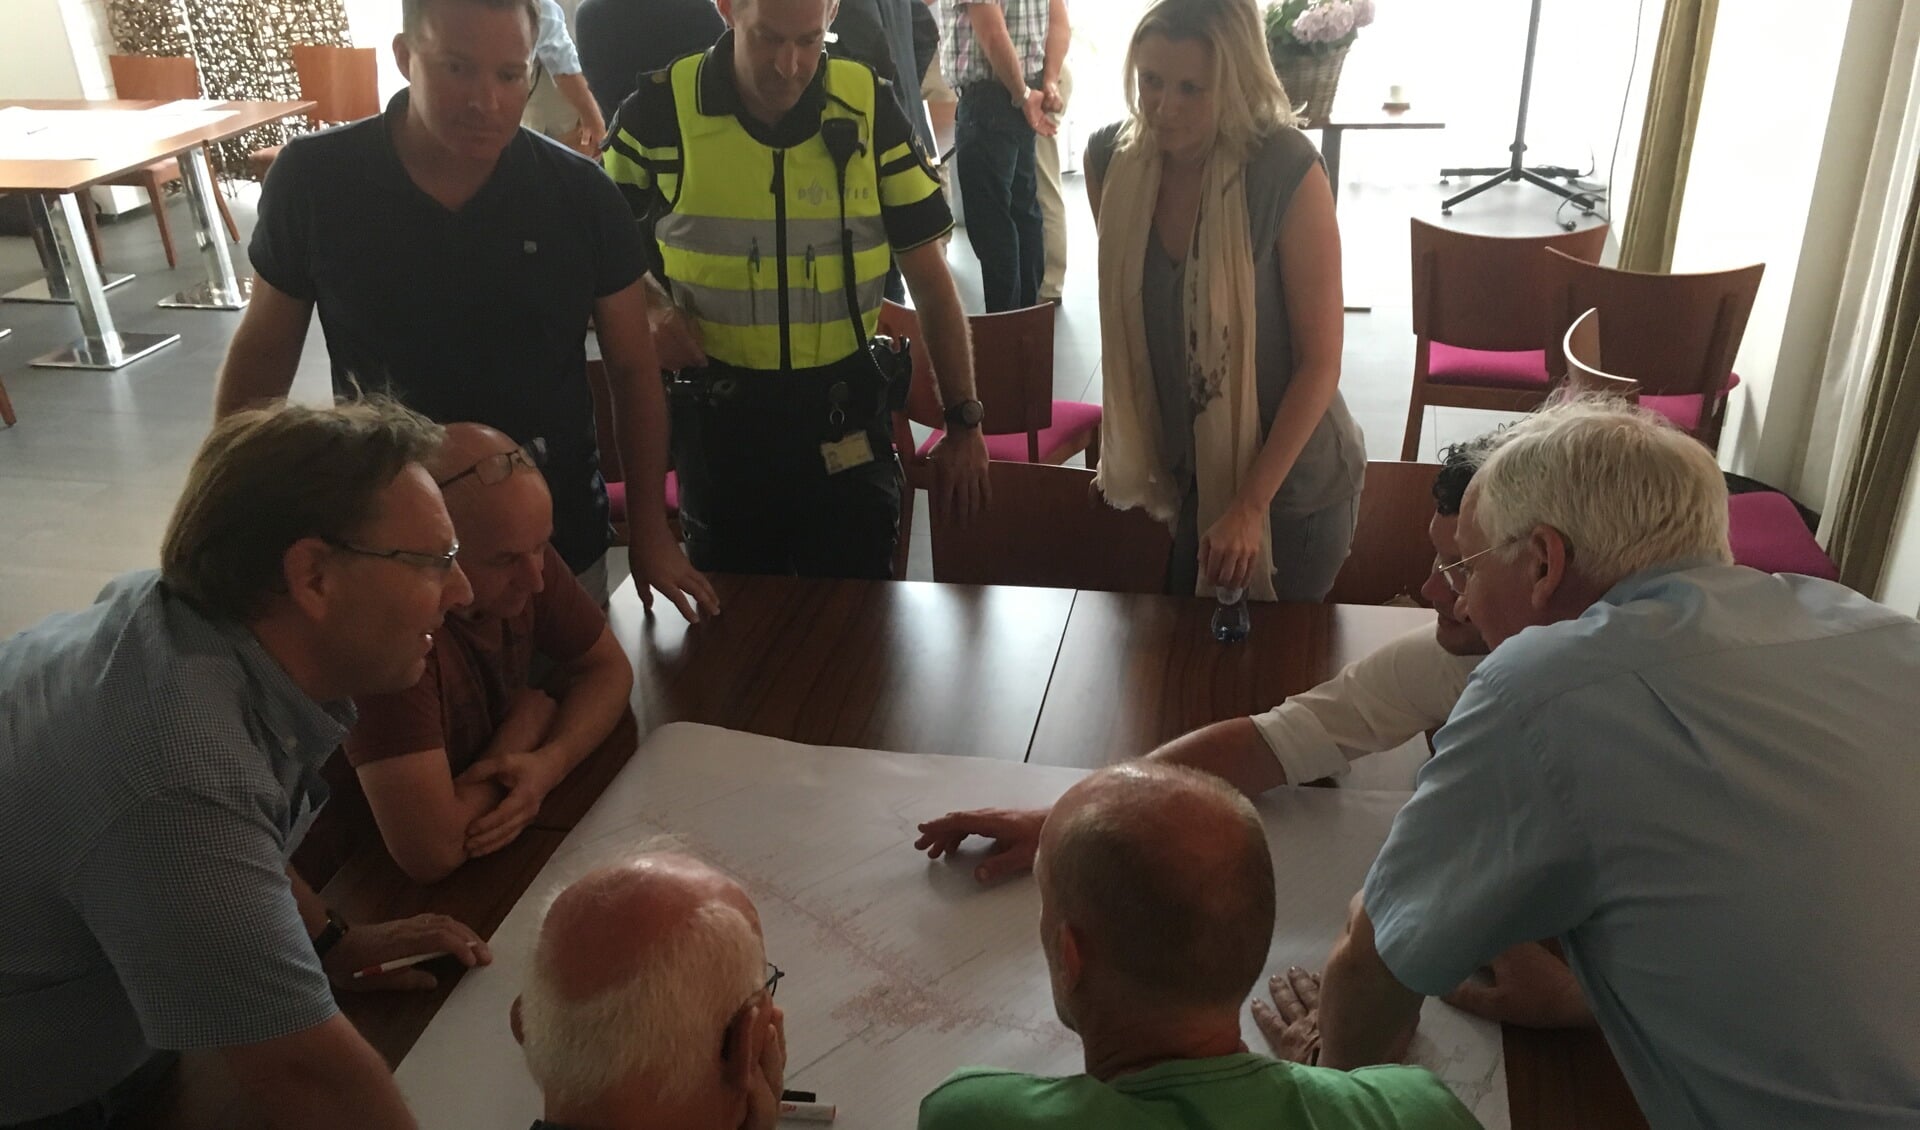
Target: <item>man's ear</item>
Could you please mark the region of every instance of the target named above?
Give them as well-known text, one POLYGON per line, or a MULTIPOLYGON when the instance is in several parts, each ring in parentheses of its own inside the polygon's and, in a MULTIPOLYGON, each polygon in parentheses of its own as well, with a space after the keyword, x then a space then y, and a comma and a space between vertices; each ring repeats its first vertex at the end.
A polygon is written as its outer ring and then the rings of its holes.
POLYGON ((1059 967, 1059 973, 1065 989, 1078 988, 1084 975, 1084 945, 1080 932, 1063 920, 1058 926, 1055 941, 1059 967))
POLYGON ((733 7, 733 0, 714 0, 715 7, 727 27, 732 28, 735 23, 733 7))
POLYGON ((517 1044, 524 1045, 524 1035, 522 1015, 522 1001, 520 996, 516 995, 510 1007, 509 1022, 512 1034, 517 1044))
POLYGON ((724 1037, 722 1051, 722 1077, 730 1088, 744 1091, 750 1087, 752 1073, 757 1070, 765 1027, 760 1021, 763 1009, 756 1002, 743 1007, 730 1021, 724 1037))
POLYGON ((1571 548, 1563 534, 1549 526, 1542 525, 1534 527, 1525 544, 1530 576, 1530 605, 1537 611, 1544 611, 1551 603, 1566 580, 1571 561, 1571 548))
POLYGON ((283 577, 290 600, 308 619, 317 620, 324 618, 332 583, 328 568, 334 552, 325 542, 315 536, 297 540, 283 554, 282 565, 283 577))
POLYGON ((391 45, 395 64, 400 74, 411 81, 410 69, 411 59, 411 47, 404 32, 395 35, 391 45))

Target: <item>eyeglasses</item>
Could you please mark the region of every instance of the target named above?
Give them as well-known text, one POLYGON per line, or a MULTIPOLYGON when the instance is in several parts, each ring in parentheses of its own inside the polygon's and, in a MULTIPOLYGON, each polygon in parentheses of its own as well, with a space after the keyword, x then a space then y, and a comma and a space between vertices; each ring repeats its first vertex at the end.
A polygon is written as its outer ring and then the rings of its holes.
POLYGON ((411 566, 441 572, 447 572, 454 569, 460 546, 457 539, 445 553, 437 553, 400 549, 377 550, 335 538, 322 538, 326 543, 339 550, 362 556, 392 560, 411 566))
POLYGON ((778 983, 784 978, 785 973, 770 961, 765 964, 768 975, 763 987, 770 1000, 776 995, 778 983))
POLYGON ((543 466, 546 455, 546 445, 543 437, 536 437, 523 446, 486 456, 468 468, 436 483, 443 490, 470 476, 477 478, 482 485, 493 485, 508 479, 518 466, 532 472, 543 466))
POLYGON ((1513 544, 1521 539, 1513 538, 1478 552, 1451 564, 1442 564, 1437 557, 1434 563, 1435 570, 1441 573, 1449 588, 1457 595, 1464 595, 1465 588, 1474 573, 1470 563, 1497 550, 1513 544))

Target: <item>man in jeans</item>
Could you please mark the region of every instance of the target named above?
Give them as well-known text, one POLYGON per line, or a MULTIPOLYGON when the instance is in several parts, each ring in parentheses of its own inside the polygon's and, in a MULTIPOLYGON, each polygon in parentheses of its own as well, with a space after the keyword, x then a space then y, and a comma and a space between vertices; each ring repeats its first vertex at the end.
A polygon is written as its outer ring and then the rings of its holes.
POLYGON ((1032 306, 1037 302, 1045 263, 1044 225, 1037 194, 1035 137, 1052 136, 1057 128, 1048 115, 1065 109, 1058 82, 1070 35, 1065 0, 944 0, 949 17, 945 65, 952 84, 959 93, 955 138, 960 163, 959 182, 967 232, 980 264, 987 313, 1032 306))

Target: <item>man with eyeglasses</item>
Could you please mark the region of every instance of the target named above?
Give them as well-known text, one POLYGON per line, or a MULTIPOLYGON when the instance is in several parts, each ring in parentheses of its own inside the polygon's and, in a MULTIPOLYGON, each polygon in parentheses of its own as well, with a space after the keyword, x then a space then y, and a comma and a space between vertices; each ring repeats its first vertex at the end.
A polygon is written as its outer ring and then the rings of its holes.
POLYGON ((319 770, 353 722, 352 697, 396 690, 419 680, 445 616, 470 598, 451 522, 423 463, 441 443, 437 426, 390 402, 321 409, 293 405, 234 414, 217 425, 194 461, 160 549, 161 569, 116 578, 86 610, 56 615, 0 645, 0 960, 0 1126, 106 1128, 138 1110, 184 1050, 212 1050, 278 1127, 406 1129, 414 1124, 384 1062, 337 1010, 333 989, 427 989, 436 979, 421 968, 354 981, 352 971, 415 953, 442 951, 468 967, 491 961, 487 945, 469 928, 436 914, 387 923, 347 922, 325 905, 289 862, 329 792, 319 770))
POLYGON ((656 587, 690 619, 718 608, 712 587, 687 559, 666 521, 666 408, 641 285, 646 255, 620 194, 593 162, 519 125, 532 85, 538 11, 535 0, 402 0, 393 57, 410 82, 378 117, 295 139, 277 157, 264 185, 249 254, 255 273, 249 305, 229 348, 214 400, 218 416, 289 393, 315 310, 324 333, 336 395, 365 389, 389 394, 435 420, 486 422, 524 443, 544 437, 555 512, 555 549, 590 590, 604 594, 611 529, 584 344, 591 321, 606 369, 614 434, 625 472, 629 566, 644 604, 656 587))
POLYGON ((551 544, 554 509, 534 452, 486 426, 460 422, 446 427, 447 440, 428 468, 435 476, 460 539, 459 560, 474 593, 470 602, 448 615, 420 680, 405 689, 359 699, 360 718, 344 745, 393 860, 417 883, 437 882, 470 858, 493 853, 514 840, 538 811, 545 796, 614 729, 626 711, 632 671, 599 606, 568 571, 551 544), (548 676, 535 683, 535 663, 552 664, 548 676))
POLYGON ((544 1099, 544 1113, 534 1130, 585 1130, 596 1127, 673 1127, 677 1130, 772 1130, 778 1121, 787 1050, 782 1012, 772 1001, 782 973, 766 961, 760 920, 753 903, 738 883, 697 859, 678 854, 650 853, 586 874, 554 899, 539 929, 527 982, 513 1005, 510 1023, 544 1099))
POLYGON ((1344 1068, 1392 1061, 1404 1051, 1425 994, 1446 991, 1490 955, 1524 938, 1558 937, 1650 1126, 1660 1130, 1730 1127, 1914 1128, 1920 1113, 1920 965, 1911 958, 1920 923, 1920 888, 1908 875, 1919 850, 1920 622, 1833 582, 1735 566, 1728 542, 1727 488, 1712 452, 1652 413, 1605 398, 1552 406, 1515 425, 1475 478, 1462 510, 1458 544, 1472 567, 1460 608, 1494 648, 1460 701, 1358 895, 1303 1026, 1317 1026, 1320 1062, 1344 1068))

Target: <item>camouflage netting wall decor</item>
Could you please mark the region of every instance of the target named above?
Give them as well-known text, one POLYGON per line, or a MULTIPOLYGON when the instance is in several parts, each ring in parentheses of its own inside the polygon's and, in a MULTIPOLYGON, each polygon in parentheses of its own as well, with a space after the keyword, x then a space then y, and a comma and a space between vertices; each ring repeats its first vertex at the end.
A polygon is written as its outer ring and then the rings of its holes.
MULTIPOLYGON (((292 63, 291 47, 297 44, 351 46, 343 0, 108 0, 110 29, 118 52, 154 55, 189 55, 197 60, 206 97, 227 100, 297 100, 299 85, 292 63)), ((279 144, 310 128, 304 118, 295 118, 248 133, 214 147, 214 161, 221 176, 246 176, 246 155, 256 149, 279 144)))

